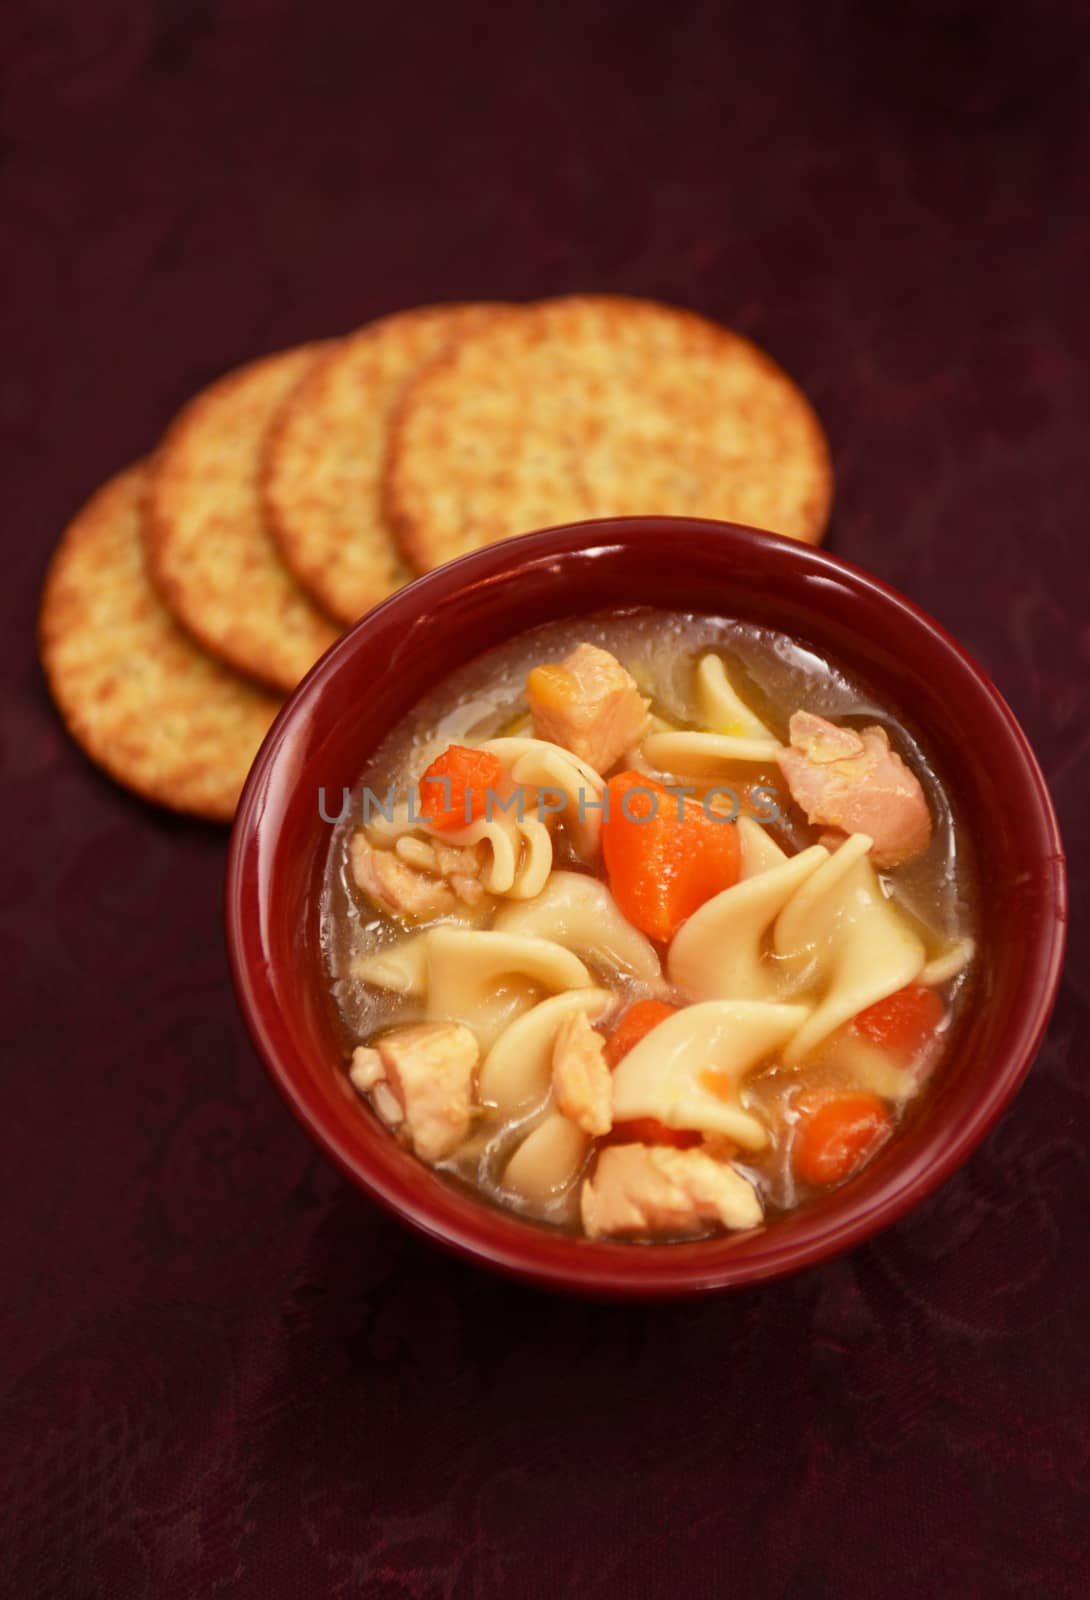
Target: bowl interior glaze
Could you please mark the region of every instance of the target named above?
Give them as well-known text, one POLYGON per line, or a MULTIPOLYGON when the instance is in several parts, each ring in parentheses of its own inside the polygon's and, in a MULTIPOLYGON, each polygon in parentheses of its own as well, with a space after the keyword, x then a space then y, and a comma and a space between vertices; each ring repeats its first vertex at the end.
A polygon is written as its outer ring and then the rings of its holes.
POLYGON ((304 1127, 352 1181, 416 1228, 476 1261, 541 1284, 601 1295, 660 1298, 766 1279, 826 1258, 888 1225, 946 1178, 982 1139, 1022 1082, 1042 1037, 1059 981, 1065 920, 1065 874, 1058 830, 1041 773, 1015 719, 989 680, 942 628, 893 590, 835 557, 783 538, 725 524, 671 518, 629 518, 551 530, 486 548, 419 579, 368 614, 325 655, 285 706, 256 760, 239 807, 231 843, 226 908, 233 976, 244 1015, 269 1071, 304 1127), (333 815, 379 741, 443 675, 513 634, 554 619, 637 604, 729 616, 780 629, 856 673, 922 740, 971 832, 979 861, 981 945, 972 995, 950 1057, 895 1141, 850 1185, 755 1232, 688 1244, 642 1246, 577 1239, 500 1212, 436 1174, 405 1152, 360 1103, 336 1067, 341 1051, 318 944, 320 885, 331 830, 318 813, 319 786, 333 815))

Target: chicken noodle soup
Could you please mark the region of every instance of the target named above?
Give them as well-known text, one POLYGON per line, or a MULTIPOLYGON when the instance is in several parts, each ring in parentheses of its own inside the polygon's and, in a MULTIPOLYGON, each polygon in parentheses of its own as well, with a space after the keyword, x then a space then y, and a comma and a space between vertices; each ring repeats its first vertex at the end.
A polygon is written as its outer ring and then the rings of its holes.
POLYGON ((323 942, 345 1038, 345 1069, 365 1115, 374 1114, 422 1160, 522 1216, 596 1237, 659 1243, 756 1226, 854 1178, 894 1136, 946 1052, 973 966, 973 894, 969 849, 942 785, 912 733, 835 665, 782 634, 729 620, 641 610, 546 626, 487 653, 434 690, 385 742, 361 778, 361 796, 386 797, 381 805, 348 806, 333 833, 323 904, 323 942))

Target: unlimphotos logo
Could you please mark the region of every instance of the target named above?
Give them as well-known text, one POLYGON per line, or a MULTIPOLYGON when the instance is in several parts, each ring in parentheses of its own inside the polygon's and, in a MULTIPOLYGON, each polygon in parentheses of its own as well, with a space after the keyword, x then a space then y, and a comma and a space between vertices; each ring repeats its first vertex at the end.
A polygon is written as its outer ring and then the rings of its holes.
MULTIPOLYGON (((698 804, 712 823, 734 823, 742 813, 744 797, 747 814, 763 825, 777 821, 780 814, 774 790, 764 785, 753 785, 741 793, 730 785, 716 785, 701 793, 693 786, 656 784, 629 786, 618 799, 618 810, 625 820, 638 825, 655 820, 672 801, 676 820, 683 821, 686 805, 698 804)), ((511 816, 520 824, 530 815, 540 822, 573 809, 582 823, 592 811, 600 811, 605 821, 610 820, 611 798, 608 786, 600 795, 580 787, 574 795, 563 789, 541 786, 528 789, 517 785, 504 797, 490 787, 485 790, 483 819, 490 823, 499 816, 511 816)), ((365 825, 378 815, 392 825, 398 804, 392 787, 381 795, 368 786, 360 786, 360 821, 365 825)), ((352 789, 342 787, 340 811, 331 815, 325 786, 318 789, 318 809, 321 819, 332 826, 347 822, 352 814, 352 789)), ((454 810, 450 777, 425 777, 424 783, 443 786, 441 813, 448 818, 454 810)), ((409 791, 405 816, 410 825, 426 826, 432 818, 418 812, 416 790, 409 791)), ((482 819, 468 790, 464 797, 464 823, 482 819)))

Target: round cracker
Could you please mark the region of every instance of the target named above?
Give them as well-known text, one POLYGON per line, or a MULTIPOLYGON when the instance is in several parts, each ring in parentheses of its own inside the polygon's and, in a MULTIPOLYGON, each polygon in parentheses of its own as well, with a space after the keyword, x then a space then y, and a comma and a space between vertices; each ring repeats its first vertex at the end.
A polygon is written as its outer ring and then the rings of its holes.
POLYGON ((146 550, 153 577, 174 613, 201 644, 237 670, 280 690, 291 690, 340 632, 288 571, 269 532, 260 501, 257 476, 267 428, 290 393, 327 345, 314 344, 285 351, 233 371, 191 399, 171 424, 153 457, 145 533, 146 550))
POLYGON ((266 518, 285 560, 297 578, 330 614, 349 624, 414 575, 403 559, 381 506, 381 480, 390 414, 407 378, 454 340, 490 321, 500 307, 465 304, 422 308, 386 316, 342 340, 314 365, 287 401, 268 436, 262 478, 266 518))
POLYGON ((633 514, 688 515, 737 521, 818 543, 825 528, 832 496, 832 473, 824 433, 807 399, 779 367, 748 340, 691 313, 649 301, 607 296, 572 296, 517 309, 464 337, 407 383, 393 420, 384 487, 386 512, 408 556, 422 571, 502 537, 587 518, 633 514))
POLYGON ((120 784, 157 803, 214 820, 230 821, 249 767, 281 701, 238 676, 200 649, 173 619, 146 574, 140 531, 147 484, 147 469, 139 464, 114 477, 90 499, 66 530, 49 568, 39 618, 40 652, 51 691, 69 731, 88 756, 120 784))

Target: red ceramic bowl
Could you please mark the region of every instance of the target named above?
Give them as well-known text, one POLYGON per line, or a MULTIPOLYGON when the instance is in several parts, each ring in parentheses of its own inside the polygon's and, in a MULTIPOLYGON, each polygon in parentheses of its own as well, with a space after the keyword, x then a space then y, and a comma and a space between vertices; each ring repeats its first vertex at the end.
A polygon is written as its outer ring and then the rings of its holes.
POLYGON ((736 526, 687 519, 629 518, 558 528, 483 549, 417 580, 368 614, 326 654, 287 703, 263 745, 243 794, 231 842, 225 911, 234 979, 244 1016, 271 1075, 302 1125, 352 1182, 416 1229, 472 1260, 541 1285, 614 1297, 657 1298, 714 1290, 771 1278, 831 1257, 896 1220, 950 1175, 984 1137, 1014 1095, 1041 1041, 1057 988, 1064 940, 1066 886, 1060 836, 1041 773, 1009 708, 989 680, 942 628, 884 584, 830 555, 786 539, 736 526), (376 744, 443 675, 485 649, 537 624, 603 608, 648 605, 736 617, 783 630, 858 673, 922 737, 975 839, 981 870, 981 947, 971 1005, 946 1063, 901 1135, 850 1185, 757 1231, 698 1242, 645 1247, 573 1238, 496 1210, 442 1178, 402 1149, 346 1085, 319 947, 319 888, 331 830, 319 817, 317 794, 323 785, 336 812, 343 785, 353 787, 376 744))

